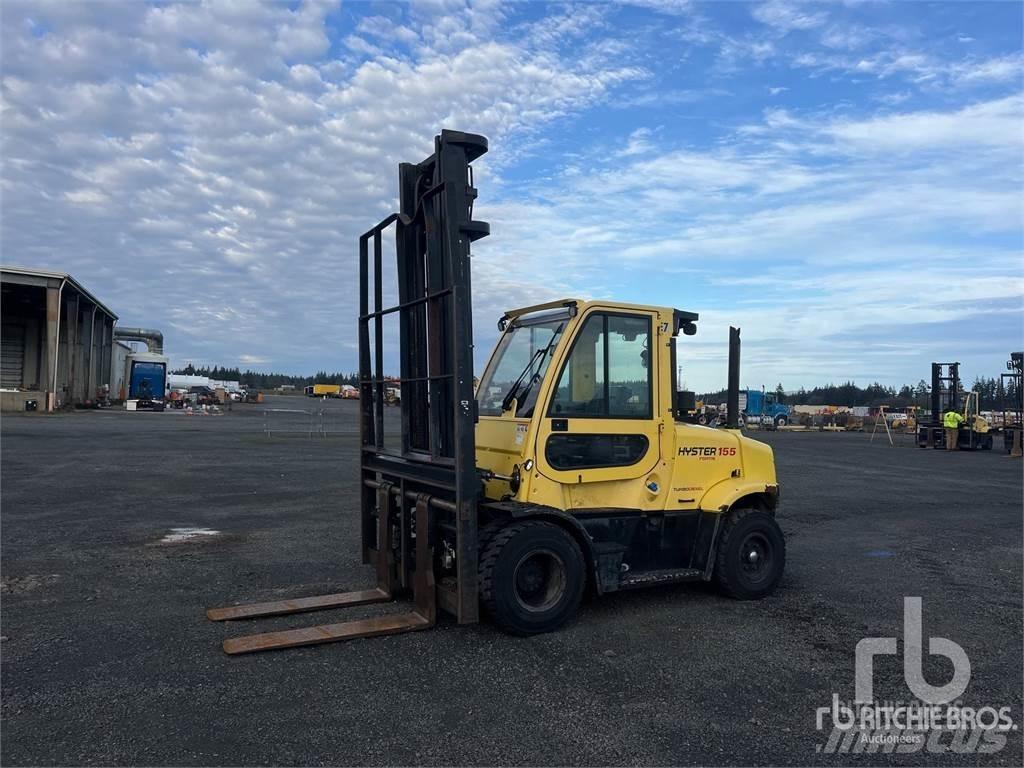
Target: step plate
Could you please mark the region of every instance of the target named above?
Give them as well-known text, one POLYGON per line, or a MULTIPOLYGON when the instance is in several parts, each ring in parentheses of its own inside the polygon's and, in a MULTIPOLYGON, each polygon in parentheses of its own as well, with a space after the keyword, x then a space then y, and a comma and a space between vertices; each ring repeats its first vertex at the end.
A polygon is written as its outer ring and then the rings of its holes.
POLYGON ((662 570, 643 572, 622 579, 619 586, 621 590, 700 580, 704 577, 703 571, 696 569, 672 569, 668 570, 662 570))
POLYGON ((348 607, 390 601, 393 597, 386 591, 379 588, 374 589, 322 595, 286 600, 209 609, 206 616, 213 621, 219 621, 284 615, 340 607, 348 607))
POLYGON ((415 613, 390 615, 325 625, 245 636, 224 641, 223 650, 230 655, 327 643, 355 639, 388 635, 430 628, 434 625, 428 618, 415 613))

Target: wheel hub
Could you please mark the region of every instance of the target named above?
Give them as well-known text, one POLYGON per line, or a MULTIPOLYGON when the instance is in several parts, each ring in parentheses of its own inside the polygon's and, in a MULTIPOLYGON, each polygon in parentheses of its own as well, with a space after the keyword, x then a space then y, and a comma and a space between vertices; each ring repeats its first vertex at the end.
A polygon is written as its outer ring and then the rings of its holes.
POLYGON ((565 563, 559 555, 549 549, 540 549, 526 554, 520 560, 515 569, 513 578, 516 601, 527 611, 536 612, 548 610, 557 604, 564 594, 567 582, 567 571, 565 563))
POLYGON ((751 533, 744 539, 740 548, 740 563, 741 569, 746 577, 751 582, 758 582, 766 578, 770 575, 774 553, 771 543, 763 533, 756 531, 751 533))

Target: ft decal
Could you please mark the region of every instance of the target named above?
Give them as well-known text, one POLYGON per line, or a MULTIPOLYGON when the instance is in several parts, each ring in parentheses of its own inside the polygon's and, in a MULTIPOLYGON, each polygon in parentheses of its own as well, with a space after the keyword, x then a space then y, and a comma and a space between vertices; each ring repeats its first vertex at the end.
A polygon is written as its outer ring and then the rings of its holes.
POLYGON ((736 446, 683 446, 678 449, 678 455, 684 457, 716 458, 726 456, 735 456, 737 451, 736 446))

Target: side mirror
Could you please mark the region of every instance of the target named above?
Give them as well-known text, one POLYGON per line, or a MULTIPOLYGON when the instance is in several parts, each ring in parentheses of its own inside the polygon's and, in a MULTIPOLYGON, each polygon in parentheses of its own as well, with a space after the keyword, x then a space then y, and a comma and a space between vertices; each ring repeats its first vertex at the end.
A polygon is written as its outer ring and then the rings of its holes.
POLYGON ((696 400, 694 391, 676 391, 674 397, 674 416, 677 421, 686 421, 691 420, 696 409, 696 400))

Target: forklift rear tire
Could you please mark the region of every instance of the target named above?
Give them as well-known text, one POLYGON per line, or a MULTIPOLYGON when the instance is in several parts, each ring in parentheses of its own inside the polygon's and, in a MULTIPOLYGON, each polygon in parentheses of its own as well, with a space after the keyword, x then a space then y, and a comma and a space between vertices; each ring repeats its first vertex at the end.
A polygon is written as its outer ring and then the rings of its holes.
POLYGON ((785 541, 782 532, 773 516, 760 510, 747 508, 731 510, 725 520, 718 544, 714 574, 717 585, 726 595, 739 600, 762 599, 773 592, 783 574, 785 562, 785 541))
POLYGON ((537 520, 530 520, 508 525, 489 538, 481 553, 479 563, 480 598, 484 610, 500 628, 509 633, 524 636, 552 631, 564 624, 578 609, 585 587, 585 562, 579 547, 570 535, 557 525, 537 520))

